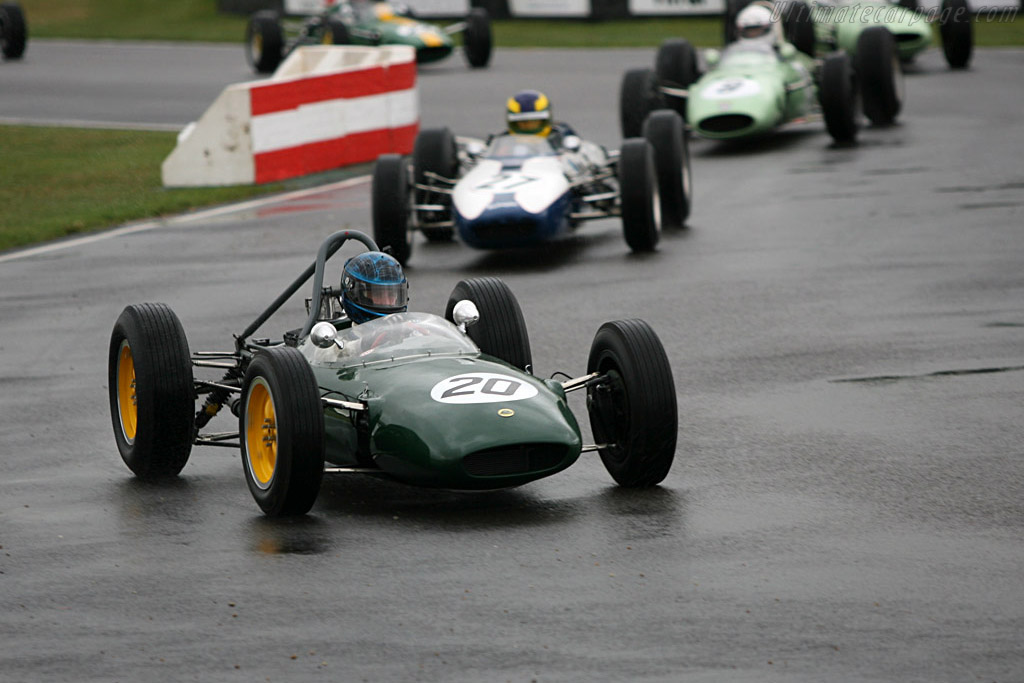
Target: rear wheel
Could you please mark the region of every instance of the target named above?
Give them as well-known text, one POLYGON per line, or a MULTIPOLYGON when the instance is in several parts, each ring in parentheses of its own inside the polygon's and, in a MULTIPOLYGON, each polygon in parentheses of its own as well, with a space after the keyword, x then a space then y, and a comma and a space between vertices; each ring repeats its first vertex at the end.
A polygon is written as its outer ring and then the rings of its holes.
POLYGON ((891 32, 885 27, 875 26, 862 31, 857 42, 855 69, 860 86, 864 113, 873 124, 888 125, 894 122, 901 109, 903 96, 903 75, 895 40, 891 32))
POLYGON ((849 57, 846 53, 836 53, 826 58, 822 66, 819 84, 819 98, 827 130, 837 143, 853 143, 857 136, 857 88, 855 75, 849 57))
MULTIPOLYGON (((663 42, 658 51, 655 62, 655 71, 659 82, 670 87, 686 89, 699 78, 697 51, 686 39, 670 39, 663 42)), ((669 108, 677 112, 685 122, 687 101, 686 97, 664 96, 665 102, 669 108)))
POLYGON ((116 321, 110 340, 108 359, 108 383, 111 415, 117 447, 126 465, 141 479, 154 480, 176 476, 188 461, 194 437, 195 398, 191 360, 186 338, 179 319, 169 307, 163 304, 140 304, 127 306, 116 321))
POLYGON ((635 252, 651 251, 655 249, 660 237, 661 223, 661 210, 658 186, 658 181, 653 148, 647 140, 642 138, 626 139, 622 146, 618 163, 618 176, 620 187, 621 214, 625 239, 631 250, 635 252))
POLYGON ((457 283, 448 299, 444 317, 454 323, 453 315, 455 304, 462 300, 471 300, 476 306, 481 317, 477 323, 467 328, 467 334, 485 354, 501 360, 521 370, 532 372, 532 356, 526 324, 517 299, 504 281, 493 277, 483 277, 463 280, 457 283))
POLYGON ((653 147, 661 209, 662 224, 667 227, 680 228, 684 226, 691 209, 691 189, 690 160, 682 119, 673 111, 665 109, 652 112, 645 122, 643 128, 643 136, 653 147))
POLYGON ((329 45, 348 45, 352 42, 347 26, 342 20, 335 16, 332 16, 327 19, 323 39, 323 43, 329 45))
POLYGON ((973 49, 973 26, 967 0, 943 0, 939 19, 940 31, 944 54, 948 65, 954 69, 966 68, 970 61, 973 49))
POLYGON ((588 388, 587 406, 594 438, 601 447, 599 451, 602 460, 615 482, 626 487, 649 487, 660 483, 667 475, 674 459, 678 428, 676 397, 670 364, 661 342, 651 327, 642 320, 610 321, 602 325, 593 341, 588 361, 588 373, 599 373, 605 377, 605 381, 588 388))
POLYGON ((384 154, 377 159, 372 180, 372 219, 374 239, 380 249, 389 251, 404 267, 410 258, 412 249, 412 236, 409 229, 410 207, 410 196, 406 162, 402 156, 397 154, 384 154))
POLYGON ((726 0, 726 5, 723 20, 723 45, 726 46, 737 40, 737 36, 735 22, 737 16, 741 10, 750 4, 751 0, 726 0))
POLYGON ((263 10, 253 14, 248 22, 245 36, 247 61, 254 70, 259 73, 272 73, 280 64, 283 58, 284 40, 284 33, 277 13, 271 10, 263 10))
POLYGON ((620 112, 620 125, 623 138, 639 137, 642 133, 643 122, 652 111, 666 107, 665 98, 658 88, 658 78, 656 72, 650 69, 635 69, 625 72, 620 88, 619 104, 620 112))
MULTIPOLYGON (((459 170, 455 138, 449 128, 436 128, 421 130, 415 140, 413 154, 413 167, 414 183, 419 184, 435 185, 439 182, 428 177, 429 173, 454 181, 459 170)), ((428 214, 434 221, 449 221, 453 218, 451 210, 451 195, 427 190, 415 189, 414 194, 416 204, 432 204, 446 206, 445 210, 428 214)), ((429 242, 451 241, 454 232, 452 227, 425 227, 421 230, 429 242)))
POLYGON ((27 45, 27 26, 23 10, 17 2, 2 2, 0 6, 0 53, 5 59, 12 60, 20 59, 23 55, 27 45))
POLYGON ((815 29, 810 6, 802 0, 792 0, 784 6, 782 21, 786 38, 798 50, 809 56, 814 57, 816 53, 816 40, 815 29))
POLYGON ((463 34, 464 52, 467 63, 473 68, 482 68, 488 65, 491 57, 493 44, 491 28, 488 12, 483 8, 473 8, 467 18, 467 26, 463 34))
POLYGON ((324 467, 324 415, 315 377, 305 357, 295 348, 283 346, 268 349, 258 354, 247 369, 242 389, 242 406, 240 418, 241 453, 245 477, 251 493, 263 512, 272 517, 306 514, 314 504, 321 486, 324 467))

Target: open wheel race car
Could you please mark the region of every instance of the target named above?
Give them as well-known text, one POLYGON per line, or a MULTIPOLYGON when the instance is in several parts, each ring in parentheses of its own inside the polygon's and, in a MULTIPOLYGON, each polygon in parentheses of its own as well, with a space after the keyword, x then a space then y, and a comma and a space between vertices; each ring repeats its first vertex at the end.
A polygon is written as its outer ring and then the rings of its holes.
POLYGON ((24 12, 19 2, 9 1, 0 2, 0 53, 5 60, 16 60, 21 58, 25 52, 27 41, 27 26, 24 12))
POLYGON ((179 475, 195 445, 238 447, 244 476, 259 507, 269 516, 304 514, 314 505, 325 473, 365 473, 425 487, 479 491, 516 486, 563 471, 584 452, 597 451, 615 481, 625 487, 658 485, 668 474, 676 449, 677 409, 671 368, 657 334, 642 320, 605 322, 594 337, 585 375, 563 381, 535 378, 527 331, 517 300, 501 279, 479 278, 459 281, 447 302, 445 317, 403 311, 356 325, 344 315, 337 288, 323 286, 326 261, 348 240, 356 240, 376 252, 374 241, 361 233, 343 230, 325 239, 314 262, 236 339, 232 350, 191 353, 178 316, 164 304, 127 305, 115 323, 109 346, 109 396, 115 442, 126 465, 141 479, 157 480, 179 475), (249 337, 312 277, 314 282, 305 324, 277 341, 249 337), (579 424, 567 405, 567 393, 584 389, 595 445, 583 445, 579 424), (237 417, 237 428, 217 433, 202 431, 226 404, 237 417), (193 368, 220 373, 212 380, 195 378, 193 368))
POLYGON ((247 26, 245 40, 247 60, 257 73, 272 73, 291 52, 299 46, 316 44, 377 46, 382 45, 407 45, 415 48, 417 63, 427 63, 444 59, 455 50, 453 35, 462 33, 464 56, 472 68, 486 67, 490 61, 493 43, 489 17, 484 8, 473 8, 464 20, 441 28, 415 19, 411 11, 402 5, 364 0, 344 0, 331 3, 319 13, 301 18, 285 19, 275 10, 261 10, 251 16, 247 26))
POLYGON ((734 42, 721 51, 711 49, 704 54, 709 69, 701 74, 696 49, 685 39, 666 40, 658 50, 654 69, 635 69, 625 72, 620 89, 620 119, 623 135, 633 135, 644 118, 652 109, 668 106, 684 116, 688 129, 707 139, 726 140, 761 136, 787 124, 824 120, 827 130, 837 143, 855 142, 858 133, 860 108, 872 123, 885 126, 894 122, 903 105, 903 77, 893 36, 886 28, 877 26, 862 30, 858 42, 861 47, 855 60, 843 50, 819 59, 812 58, 784 40, 778 47, 747 41, 734 42))
MULTIPOLYGON (((909 62, 932 45, 932 25, 937 23, 944 55, 950 68, 958 69, 967 67, 973 51, 973 24, 967 0, 941 0, 937 11, 925 11, 918 0, 838 0, 786 0, 778 3, 787 39, 801 51, 811 56, 825 55, 837 50, 844 50, 856 60, 862 49, 859 43, 860 33, 872 27, 884 27, 894 36, 899 60, 909 62)), ((752 0, 726 0, 724 43, 728 44, 736 39, 735 17, 752 0)))
POLYGON ((424 129, 417 135, 411 160, 391 153, 378 158, 373 177, 372 196, 374 238, 404 264, 411 256, 414 232, 422 232, 429 241, 447 241, 456 231, 463 242, 478 249, 497 249, 534 245, 568 236, 585 221, 621 216, 625 240, 633 251, 653 251, 659 241, 662 224, 681 228, 691 211, 690 160, 682 120, 673 111, 651 111, 635 136, 624 140, 620 150, 612 151, 573 135, 567 136, 558 150, 542 136, 501 134, 488 141, 454 136, 448 128, 424 129))

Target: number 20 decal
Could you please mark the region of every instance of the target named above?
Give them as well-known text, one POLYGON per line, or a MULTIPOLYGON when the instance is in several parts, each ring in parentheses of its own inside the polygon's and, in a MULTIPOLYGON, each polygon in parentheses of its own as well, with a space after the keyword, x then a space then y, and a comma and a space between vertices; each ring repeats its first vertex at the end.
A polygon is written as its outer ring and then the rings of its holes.
POLYGON ((432 399, 441 403, 454 404, 471 404, 505 402, 522 400, 534 397, 538 392, 534 386, 514 377, 500 374, 499 373, 467 373, 447 378, 435 384, 430 393, 432 399))

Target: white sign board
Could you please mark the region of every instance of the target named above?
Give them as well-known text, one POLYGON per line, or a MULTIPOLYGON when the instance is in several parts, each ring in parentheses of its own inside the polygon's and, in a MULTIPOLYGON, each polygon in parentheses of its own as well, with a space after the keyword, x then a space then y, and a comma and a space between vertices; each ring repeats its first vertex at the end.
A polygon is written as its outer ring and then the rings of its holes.
POLYGON ((590 17, 590 0, 509 0, 510 13, 514 17, 590 17))
POLYGON ((629 12, 633 15, 700 15, 721 14, 725 13, 725 0, 628 0, 629 12))

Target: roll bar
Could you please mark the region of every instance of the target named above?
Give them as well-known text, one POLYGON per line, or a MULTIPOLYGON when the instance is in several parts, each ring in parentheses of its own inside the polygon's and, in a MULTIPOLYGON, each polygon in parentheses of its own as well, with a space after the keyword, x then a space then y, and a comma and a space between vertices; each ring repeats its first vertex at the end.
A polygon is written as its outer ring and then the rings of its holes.
POLYGON ((277 311, 293 295, 302 287, 311 276, 314 280, 310 313, 299 338, 307 336, 315 323, 321 307, 323 282, 326 261, 337 252, 346 241, 353 239, 362 243, 371 251, 380 251, 375 242, 367 234, 354 230, 342 230, 329 235, 319 247, 316 259, 284 292, 276 298, 267 309, 236 338, 236 350, 241 350, 247 339, 251 335, 277 311))

